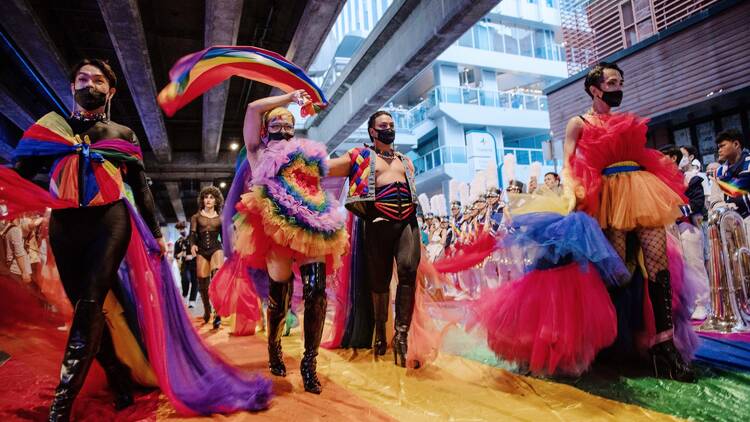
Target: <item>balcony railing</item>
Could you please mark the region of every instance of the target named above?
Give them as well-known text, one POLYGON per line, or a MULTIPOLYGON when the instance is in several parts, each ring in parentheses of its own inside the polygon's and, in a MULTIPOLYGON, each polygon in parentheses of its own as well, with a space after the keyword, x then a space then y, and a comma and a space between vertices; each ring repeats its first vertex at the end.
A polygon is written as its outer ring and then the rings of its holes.
POLYGON ((539 94, 533 94, 509 91, 501 91, 485 90, 480 88, 462 87, 452 87, 438 86, 428 92, 426 101, 430 108, 438 103, 465 104, 511 109, 517 109, 547 111, 548 107, 547 97, 539 94))
POLYGON ((457 146, 444 146, 435 149, 414 160, 413 161, 417 175, 425 172, 437 167, 441 166, 446 163, 467 163, 466 148, 457 146))

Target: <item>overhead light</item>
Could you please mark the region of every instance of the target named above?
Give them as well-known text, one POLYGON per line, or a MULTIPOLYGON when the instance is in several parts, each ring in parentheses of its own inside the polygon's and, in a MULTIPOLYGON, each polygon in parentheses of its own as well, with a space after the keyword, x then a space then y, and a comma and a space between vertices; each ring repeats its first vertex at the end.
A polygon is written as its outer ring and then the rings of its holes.
POLYGON ((231 142, 229 146, 230 150, 235 151, 239 149, 239 144, 236 142, 231 142))
POLYGON ((224 188, 226 188, 227 184, 227 183, 223 181, 219 183, 219 187, 223 189, 224 188))

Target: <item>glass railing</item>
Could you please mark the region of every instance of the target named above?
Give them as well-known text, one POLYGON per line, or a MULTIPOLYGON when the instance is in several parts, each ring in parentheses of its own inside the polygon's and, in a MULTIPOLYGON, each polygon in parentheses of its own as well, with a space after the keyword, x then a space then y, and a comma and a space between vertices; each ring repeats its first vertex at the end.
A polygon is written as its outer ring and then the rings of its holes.
POLYGON ((435 149, 414 160, 413 161, 417 175, 428 171, 434 168, 441 166, 446 163, 467 163, 466 148, 458 146, 444 146, 435 149))
POLYGON ((452 87, 438 86, 429 91, 426 95, 427 100, 420 104, 425 104, 428 109, 439 103, 466 104, 501 108, 546 111, 548 110, 548 104, 546 96, 539 94, 524 93, 515 91, 501 91, 485 90, 480 88, 462 87, 452 87))
POLYGON ((409 109, 407 109, 401 106, 393 107, 387 106, 382 108, 392 114, 396 128, 399 129, 405 129, 410 130, 417 126, 428 118, 428 112, 431 107, 426 100, 409 109))
MULTIPOLYGON (((503 148, 503 155, 511 154, 515 155, 517 165, 528 165, 534 162, 539 162, 549 166, 555 166, 555 160, 544 160, 544 156, 542 149, 530 148, 503 148)), ((560 168, 562 165, 562 160, 557 160, 557 164, 560 168)))

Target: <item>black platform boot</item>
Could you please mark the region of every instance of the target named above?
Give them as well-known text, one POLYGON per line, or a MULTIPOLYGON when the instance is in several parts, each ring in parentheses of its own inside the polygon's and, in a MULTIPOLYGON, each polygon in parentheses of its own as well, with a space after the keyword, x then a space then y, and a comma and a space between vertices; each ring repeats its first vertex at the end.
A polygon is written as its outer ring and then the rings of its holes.
POLYGON ((305 390, 315 394, 321 394, 321 384, 317 377, 316 368, 316 360, 325 322, 327 304, 325 263, 312 263, 300 266, 300 273, 303 283, 304 311, 304 353, 300 368, 305 390))
POLYGON ((387 350, 386 327, 389 311, 389 292, 384 293, 372 293, 375 328, 375 335, 373 345, 373 353, 377 356, 384 356, 387 350))
POLYGON ((96 356, 97 360, 103 368, 110 388, 113 392, 115 397, 114 404, 116 410, 121 410, 133 404, 134 402, 132 391, 133 387, 129 368, 125 365, 117 358, 109 329, 105 328, 103 331, 99 351, 96 356))
POLYGON ((86 300, 80 300, 76 305, 70 332, 63 359, 60 380, 50 410, 49 421, 68 421, 74 400, 82 387, 89 369, 98 349, 104 326, 104 317, 102 313, 101 306, 94 301, 86 300))
POLYGON ((293 289, 293 276, 288 281, 284 282, 271 281, 269 287, 269 294, 267 312, 267 329, 268 343, 269 365, 270 372, 276 376, 286 376, 286 369, 283 361, 281 345, 281 338, 285 320, 286 314, 290 306, 293 289))
MULTIPOLYGON (((221 324, 221 318, 215 308, 214 309, 213 329, 217 330, 220 328, 221 324)), ((218 270, 212 270, 211 272, 211 276, 209 280, 209 284, 210 286, 210 282, 214 277, 218 270)))
POLYGON ((406 359, 408 344, 408 332, 410 327, 415 301, 415 290, 413 286, 399 284, 397 288, 395 303, 395 334, 393 341, 394 360, 395 364, 402 367, 406 367, 406 359))
MULTIPOLYGON (((669 337, 651 347, 649 351, 652 361, 654 375, 658 378, 666 378, 684 382, 695 382, 695 376, 689 365, 685 363, 675 346, 672 337, 669 337)), ((672 296, 670 274, 668 270, 662 270, 656 274, 654 281, 648 283, 649 294, 652 304, 657 335, 673 330, 672 311, 672 296)))
POLYGON ((199 292, 200 294, 204 309, 203 319, 205 325, 210 321, 211 311, 211 306, 208 293, 209 283, 210 279, 205 277, 198 277, 199 292))

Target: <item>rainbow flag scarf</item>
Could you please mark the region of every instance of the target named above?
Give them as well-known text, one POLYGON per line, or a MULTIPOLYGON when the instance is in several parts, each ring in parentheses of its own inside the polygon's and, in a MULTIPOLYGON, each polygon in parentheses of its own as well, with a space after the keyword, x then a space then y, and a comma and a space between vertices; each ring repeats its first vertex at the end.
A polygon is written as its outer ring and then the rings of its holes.
POLYGON ((742 180, 738 178, 732 178, 725 180, 716 179, 718 185, 725 194, 729 196, 734 198, 738 198, 748 194, 748 190, 741 188, 739 182, 742 180))
POLYGON ((120 169, 111 162, 138 161, 143 160, 140 148, 131 142, 120 139, 105 139, 92 144, 87 137, 82 138, 73 131, 64 118, 55 112, 50 112, 25 131, 14 152, 14 159, 37 156, 44 156, 56 158, 50 174, 50 192, 54 197, 78 206, 92 206, 106 204, 120 199, 124 190, 120 169), (83 161, 82 181, 79 172, 81 160, 83 161), (79 201, 79 189, 83 189, 82 201, 79 201))
POLYGON ((169 75, 171 81, 158 95, 158 102, 167 115, 171 117, 176 112, 198 96, 232 76, 238 76, 270 85, 288 92, 299 89, 305 90, 312 97, 312 103, 302 108, 302 116, 312 115, 328 104, 323 92, 305 73, 301 68, 274 52, 251 46, 214 46, 182 57, 171 69, 169 75))

